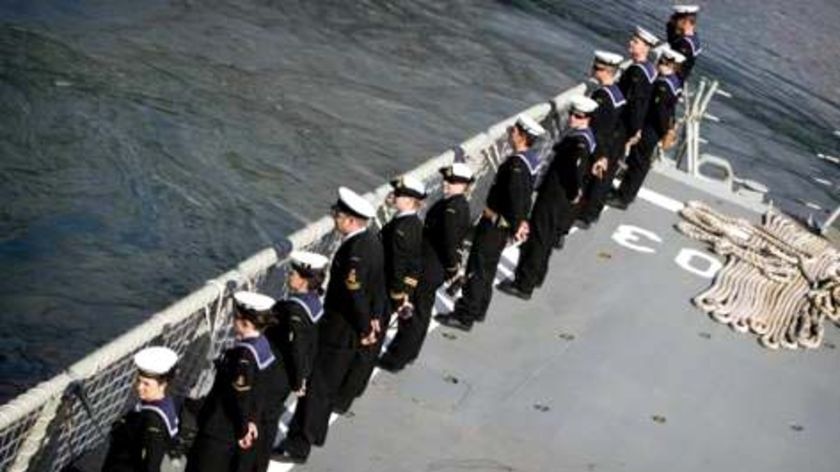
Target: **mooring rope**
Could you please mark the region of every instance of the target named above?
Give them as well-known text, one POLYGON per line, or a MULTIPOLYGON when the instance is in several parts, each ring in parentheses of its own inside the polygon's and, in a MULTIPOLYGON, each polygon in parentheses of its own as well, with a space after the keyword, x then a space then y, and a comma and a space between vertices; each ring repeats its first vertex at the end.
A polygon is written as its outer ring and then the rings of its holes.
POLYGON ((740 332, 751 332, 757 335, 761 345, 771 349, 818 348, 823 340, 825 319, 840 325, 840 252, 824 239, 811 233, 789 218, 771 209, 765 214, 761 225, 755 225, 746 220, 722 214, 702 202, 691 201, 679 212, 683 218, 676 226, 679 231, 691 238, 708 244, 712 251, 726 258, 726 262, 715 278, 711 286, 693 299, 693 303, 715 320, 728 325, 740 332))

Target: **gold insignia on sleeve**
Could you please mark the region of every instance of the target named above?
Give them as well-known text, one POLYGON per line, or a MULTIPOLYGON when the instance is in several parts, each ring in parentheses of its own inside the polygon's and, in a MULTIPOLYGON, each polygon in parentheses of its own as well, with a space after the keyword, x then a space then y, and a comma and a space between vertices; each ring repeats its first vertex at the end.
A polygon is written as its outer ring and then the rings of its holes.
POLYGON ((453 208, 448 208, 447 207, 446 212, 451 213, 456 213, 456 210, 453 208))
POLYGON ((351 269, 347 276, 345 282, 347 289, 353 291, 361 289, 361 283, 358 281, 356 271, 355 269, 351 269))
POLYGON ((410 277, 405 277, 403 281, 405 285, 407 285, 411 287, 416 287, 418 284, 418 280, 414 278, 410 277))

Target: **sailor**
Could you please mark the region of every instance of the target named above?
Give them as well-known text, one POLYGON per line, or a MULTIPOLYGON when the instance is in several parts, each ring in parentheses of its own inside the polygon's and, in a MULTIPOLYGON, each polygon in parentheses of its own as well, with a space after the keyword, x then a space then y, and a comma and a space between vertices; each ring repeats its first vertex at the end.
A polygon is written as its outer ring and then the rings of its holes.
POLYGON ((544 128, 532 118, 526 115, 520 115, 508 131, 508 140, 514 151, 500 166, 486 198, 486 205, 475 228, 473 242, 468 260, 462 297, 458 299, 453 312, 436 315, 436 320, 445 325, 466 331, 470 331, 474 323, 483 321, 491 300, 495 273, 502 253, 510 238, 519 243, 527 240, 529 228, 527 219, 530 211, 534 179, 539 167, 539 157, 534 145, 537 139, 545 133, 544 128))
POLYGON ((673 12, 666 26, 669 46, 674 50, 682 54, 686 58, 677 71, 677 73, 683 83, 687 82, 695 63, 696 58, 701 54, 702 50, 701 44, 696 31, 697 16, 699 12, 700 7, 696 5, 674 5, 673 12))
POLYGON ((233 325, 236 341, 217 362, 216 377, 213 387, 205 400, 198 417, 198 434, 190 452, 187 472, 256 471, 256 464, 265 461, 257 452, 265 454, 269 448, 258 443, 272 435, 268 430, 277 428, 276 420, 283 408, 284 395, 289 389, 285 371, 267 339, 262 333, 273 321, 272 310, 276 302, 272 297, 253 292, 241 291, 234 294, 234 312, 233 325))
POLYGON ((362 348, 339 391, 333 410, 340 413, 348 411, 353 400, 361 396, 364 392, 378 360, 392 313, 402 320, 413 316, 415 290, 419 279, 421 267, 422 234, 423 224, 417 213, 426 195, 423 183, 412 176, 406 176, 389 182, 393 189, 385 201, 397 211, 394 216, 380 231, 380 238, 384 248, 385 280, 389 298, 389 306, 380 322, 383 334, 374 344, 362 348))
POLYGON ((569 130, 561 141, 553 148, 554 156, 537 191, 537 195, 530 221, 530 233, 527 241, 523 244, 515 274, 515 280, 506 280, 499 284, 499 289, 506 293, 525 299, 530 299, 533 289, 541 285, 546 275, 554 237, 558 227, 572 220, 573 206, 581 199, 583 186, 590 169, 590 162, 596 150, 596 139, 590 125, 592 117, 600 106, 596 101, 584 96, 576 96, 572 101, 567 123, 569 130))
POLYGON ((647 30, 637 26, 628 44, 628 52, 632 61, 631 65, 622 73, 618 85, 627 100, 627 104, 624 109, 623 120, 628 140, 627 144, 632 145, 638 142, 641 136, 641 131, 649 104, 654 82, 657 76, 656 66, 648 60, 651 49, 659 43, 658 38, 647 30))
POLYGON ((682 91, 682 82, 675 72, 678 65, 684 61, 685 57, 669 47, 665 47, 658 62, 658 77, 655 82, 650 103, 639 142, 631 147, 627 162, 628 167, 620 186, 616 193, 609 197, 607 203, 611 206, 623 210, 634 200, 650 168, 652 157, 657 145, 661 144, 666 149, 670 147, 676 139, 675 122, 675 108, 682 91))
MULTIPOLYGON (((275 322, 264 332, 274 351, 279 354, 286 373, 291 391, 298 397, 302 397, 306 394, 313 363, 317 352, 317 324, 323 313, 320 296, 323 292, 322 285, 325 279, 325 270, 329 261, 327 257, 317 253, 305 251, 293 251, 290 255, 290 268, 286 282, 288 291, 287 297, 277 302, 272 310, 275 322)), ((275 411, 277 417, 267 418, 267 423, 275 426, 262 431, 258 443, 258 455, 260 459, 256 470, 267 470, 270 450, 273 446, 281 411, 275 411)), ((277 401, 283 403, 289 391, 278 396, 277 401)))
MULTIPOLYGON (((577 216, 580 221, 581 228, 586 229, 598 219, 608 193, 611 188, 611 182, 608 178, 609 169, 617 167, 619 158, 624 152, 625 128, 621 118, 626 102, 623 92, 616 82, 616 73, 623 59, 619 54, 596 50, 591 74, 600 86, 589 95, 599 106, 591 117, 590 127, 594 134, 597 142, 596 157, 592 161, 592 177, 586 179, 581 207, 577 216)), ((558 229, 565 235, 569 228, 561 224, 558 229)))
POLYGON ((324 317, 319 321, 318 336, 318 349, 309 387, 305 396, 300 398, 286 438, 281 445, 281 450, 272 459, 285 462, 303 463, 308 457, 312 444, 323 445, 326 439, 330 416, 337 400, 340 387, 344 384, 353 363, 363 348, 374 345, 384 333, 380 321, 387 308, 383 252, 382 245, 377 235, 368 230, 368 221, 375 216, 375 209, 368 201, 348 188, 340 187, 338 200, 332 208, 332 216, 336 230, 344 239, 333 257, 324 304, 324 317))
POLYGON ((379 361, 379 367, 394 372, 399 371, 418 357, 428 329, 435 300, 437 289, 447 281, 454 281, 459 275, 461 258, 460 249, 470 226, 470 212, 465 193, 474 179, 471 169, 465 163, 456 163, 439 169, 443 179, 443 197, 434 204, 426 214, 422 241, 422 268, 419 283, 415 293, 414 313, 412 317, 400 319, 398 331, 388 348, 387 352, 379 361))
POLYGON ((162 460, 179 431, 179 419, 175 403, 171 396, 167 395, 167 389, 173 378, 178 357, 174 351, 166 347, 156 346, 142 349, 133 358, 137 371, 134 388, 140 400, 129 413, 116 422, 111 432, 111 439, 102 471, 111 472, 151 472, 160 470, 162 460))

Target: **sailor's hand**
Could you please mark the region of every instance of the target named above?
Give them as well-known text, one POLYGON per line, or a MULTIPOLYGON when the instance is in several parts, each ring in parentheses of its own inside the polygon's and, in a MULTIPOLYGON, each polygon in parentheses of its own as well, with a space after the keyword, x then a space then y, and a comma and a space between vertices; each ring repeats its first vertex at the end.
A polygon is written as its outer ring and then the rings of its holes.
POLYGON ((412 317, 414 313, 414 308, 413 304, 409 302, 407 298, 400 308, 398 308, 397 313, 398 317, 404 320, 408 319, 412 317))
POLYGON ((641 137, 641 130, 638 130, 627 142, 627 147, 631 147, 635 145, 640 141, 641 137))
POLYGON ((380 324, 378 319, 373 319, 370 323, 371 328, 369 332, 366 336, 363 336, 360 342, 362 346, 369 346, 375 344, 377 340, 377 336, 380 331, 380 324))
POLYGON ((294 390, 293 392, 295 396, 299 398, 305 396, 307 390, 306 386, 306 382, 305 378, 302 382, 301 386, 298 390, 294 390))
POLYGON ((522 221, 519 225, 514 235, 515 242, 524 242, 527 238, 529 234, 529 226, 527 221, 522 221))
POLYGON ((605 175, 606 171, 608 167, 608 161, 606 157, 601 157, 593 164, 591 172, 593 176, 597 177, 599 179, 603 179, 605 175))
POLYGON ((238 440, 238 444, 241 449, 246 450, 251 448, 258 437, 258 430, 256 424, 250 421, 247 425, 247 431, 243 437, 238 440))
POLYGON ((667 150, 671 148, 676 144, 677 138, 677 134, 676 129, 672 128, 666 132, 665 136, 661 140, 660 144, 663 150, 667 150))

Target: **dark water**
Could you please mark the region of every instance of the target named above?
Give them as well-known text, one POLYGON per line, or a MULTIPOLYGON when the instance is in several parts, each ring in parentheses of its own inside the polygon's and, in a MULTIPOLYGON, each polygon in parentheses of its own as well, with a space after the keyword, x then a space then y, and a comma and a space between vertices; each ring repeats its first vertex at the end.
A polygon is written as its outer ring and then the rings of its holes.
MULTIPOLYGON (((0 371, 0 401, 52 374, 256 251, 324 213, 340 183, 364 191, 446 149, 496 121, 581 81, 594 47, 623 52, 627 32, 637 23, 659 31, 672 2, 638 1, 357 1, 254 0, 246 1, 5 1, 0 6, 0 371)), ((767 183, 780 207, 799 216, 827 214, 803 206, 809 200, 829 210, 839 203, 840 166, 814 158, 817 152, 838 155, 838 137, 831 134, 840 127, 840 54, 837 47, 840 4, 831 0, 744 0, 736 2, 706 1, 700 23, 706 49, 695 74, 715 75, 735 97, 716 101, 711 109, 725 124, 708 128, 706 151, 730 158, 738 173, 767 183)))

